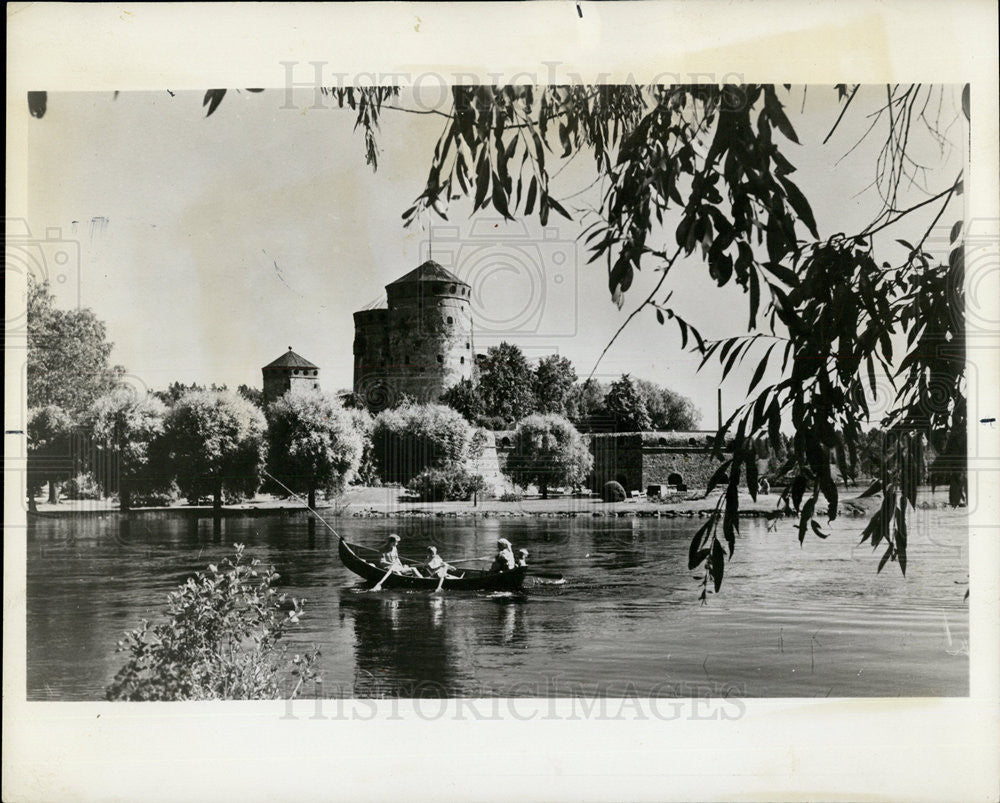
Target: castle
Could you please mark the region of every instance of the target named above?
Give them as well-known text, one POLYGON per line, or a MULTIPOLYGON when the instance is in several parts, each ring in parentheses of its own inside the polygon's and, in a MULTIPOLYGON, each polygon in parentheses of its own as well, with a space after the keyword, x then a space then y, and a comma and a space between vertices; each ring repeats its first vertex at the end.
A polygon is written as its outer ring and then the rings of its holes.
POLYGON ((435 402, 443 392, 463 379, 472 379, 474 363, 473 322, 471 307, 471 287, 434 261, 429 260, 386 286, 386 307, 354 312, 355 329, 353 391, 373 413, 395 405, 406 395, 419 402, 435 402))

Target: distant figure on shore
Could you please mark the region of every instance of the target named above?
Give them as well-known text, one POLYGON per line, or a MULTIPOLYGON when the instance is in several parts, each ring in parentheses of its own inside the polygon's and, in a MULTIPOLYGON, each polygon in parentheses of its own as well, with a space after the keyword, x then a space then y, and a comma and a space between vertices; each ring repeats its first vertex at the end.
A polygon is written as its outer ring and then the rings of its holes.
POLYGON ((420 576, 419 571, 414 567, 408 566, 402 563, 397 550, 397 546, 400 541, 400 537, 395 534, 390 534, 385 543, 380 558, 380 565, 388 571, 391 570, 393 573, 403 575, 420 576))
POLYGON ((515 565, 515 561, 511 543, 505 538, 500 538, 497 542, 498 552, 489 571, 495 573, 512 570, 515 565))
POLYGON ((768 495, 770 492, 770 486, 768 480, 765 478, 761 478, 759 482, 758 489, 758 495, 768 495))
POLYGON ((529 552, 525 549, 519 549, 517 552, 516 564, 515 562, 516 567, 523 567, 527 566, 527 559, 529 552))

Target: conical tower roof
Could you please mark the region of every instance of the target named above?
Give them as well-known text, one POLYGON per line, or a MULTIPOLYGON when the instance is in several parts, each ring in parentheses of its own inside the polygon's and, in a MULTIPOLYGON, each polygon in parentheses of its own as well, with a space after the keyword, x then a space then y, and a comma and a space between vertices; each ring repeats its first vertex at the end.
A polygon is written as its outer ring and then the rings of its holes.
POLYGON ((392 286, 427 281, 456 283, 468 286, 465 282, 433 260, 428 260, 403 276, 392 282, 387 286, 392 286))
POLYGON ((317 366, 294 352, 289 345, 288 351, 264 367, 265 369, 274 368, 302 368, 317 369, 317 366))

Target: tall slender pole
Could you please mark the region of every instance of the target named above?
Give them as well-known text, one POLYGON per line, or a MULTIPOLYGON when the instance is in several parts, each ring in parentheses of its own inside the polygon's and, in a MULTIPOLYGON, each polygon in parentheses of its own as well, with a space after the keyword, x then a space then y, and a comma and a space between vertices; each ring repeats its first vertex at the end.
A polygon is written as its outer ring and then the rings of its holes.
POLYGON ((718 425, 718 429, 721 429, 723 425, 722 408, 722 391, 720 386, 717 391, 717 409, 718 425))

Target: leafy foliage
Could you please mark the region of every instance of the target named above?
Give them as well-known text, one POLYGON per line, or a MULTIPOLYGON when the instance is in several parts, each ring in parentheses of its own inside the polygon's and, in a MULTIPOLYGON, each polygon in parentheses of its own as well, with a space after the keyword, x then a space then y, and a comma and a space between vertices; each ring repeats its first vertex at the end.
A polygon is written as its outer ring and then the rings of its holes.
POLYGON ((667 388, 661 387, 647 380, 637 378, 632 380, 636 390, 644 401, 650 420, 650 429, 684 431, 696 430, 700 422, 700 413, 691 400, 667 388))
POLYGON ((119 381, 124 369, 120 366, 111 366, 108 361, 114 344, 107 341, 105 324, 89 309, 62 310, 54 307, 54 299, 47 282, 39 282, 29 275, 27 306, 27 403, 29 407, 58 406, 72 416, 82 415, 98 397, 110 391, 119 381))
POLYGON ((602 383, 592 378, 588 378, 584 381, 573 386, 567 397, 567 417, 579 428, 583 431, 600 431, 613 428, 613 423, 608 417, 605 404, 608 388, 602 383))
POLYGON ((290 391, 269 405, 267 412, 268 465, 270 473, 294 491, 310 494, 310 506, 314 505, 316 489, 321 488, 328 491, 342 490, 354 476, 360 465, 365 443, 364 431, 356 427, 356 418, 343 408, 335 396, 318 390, 290 391))
MULTIPOLYGON (((212 383, 208 385, 197 383, 187 384, 175 381, 170 383, 166 390, 152 390, 153 395, 169 406, 173 406, 187 394, 195 392, 224 392, 228 390, 227 384, 212 383)), ((240 396, 256 404, 245 392, 238 390, 240 396)), ((257 403, 258 408, 263 406, 257 403)), ((241 388, 247 387, 241 384, 241 388)))
POLYGON ((504 469, 514 482, 522 486, 533 484, 538 486, 543 498, 547 498, 548 489, 564 485, 576 485, 583 482, 593 467, 593 458, 581 435, 566 418, 552 414, 537 414, 526 417, 519 422, 513 441, 513 448, 509 455, 504 469))
POLYGON ((144 619, 118 643, 118 651, 128 653, 128 659, 105 692, 110 701, 270 700, 280 696, 282 683, 288 679, 295 683, 288 696, 295 696, 305 681, 315 677, 314 662, 319 655, 318 650, 287 660, 282 640, 303 614, 305 600, 288 599, 274 587, 280 577, 273 567, 264 568, 257 559, 246 560, 243 544, 236 544, 234 556, 225 558, 219 565, 209 564, 207 572, 199 572, 168 596, 167 621, 153 626, 144 619))
POLYGON ((106 495, 117 492, 121 509, 125 511, 130 509, 133 493, 150 493, 169 487, 171 479, 162 454, 162 446, 159 442, 163 435, 166 406, 153 395, 138 396, 131 388, 119 388, 95 401, 86 419, 96 454, 93 468, 95 478, 106 495))
POLYGON ((627 432, 646 431, 651 428, 651 421, 645 398, 627 374, 612 383, 604 401, 604 407, 608 418, 614 422, 618 431, 627 432))
POLYGON ((189 500, 195 501, 207 496, 213 496, 215 505, 220 507, 224 493, 236 498, 253 494, 260 485, 261 471, 265 464, 266 446, 265 440, 266 422, 263 413, 249 402, 231 392, 192 391, 182 396, 167 414, 164 423, 164 445, 179 488, 189 500))
POLYGON ((372 435, 375 463, 384 482, 406 483, 426 468, 437 468, 462 463, 466 456, 472 434, 472 427, 458 412, 444 405, 427 404, 423 405, 410 405, 383 411, 375 418, 372 435))
POLYGON ((482 475, 470 471, 459 463, 437 468, 425 468, 406 485, 409 491, 416 494, 424 501, 462 501, 470 499, 474 493, 485 493, 486 483, 482 475))
POLYGON ((540 359, 534 371, 533 388, 535 399, 535 411, 544 414, 556 414, 564 417, 567 413, 567 404, 570 393, 577 379, 577 374, 570 359, 553 354, 540 359))
POLYGON ((502 418, 508 423, 512 423, 531 413, 535 404, 532 388, 533 373, 521 349, 517 346, 503 341, 498 346, 490 347, 478 363, 479 379, 479 392, 482 398, 486 415, 502 418))
POLYGON ((485 405, 478 384, 467 378, 462 378, 459 382, 446 390, 441 397, 441 402, 453 408, 470 422, 481 423, 486 413, 485 405))
POLYGON ((71 459, 70 441, 74 428, 73 420, 65 410, 55 404, 29 410, 26 432, 28 449, 27 454, 27 489, 30 509, 35 510, 35 497, 45 482, 52 482, 53 501, 57 501, 56 483, 73 475, 78 468, 71 459))

